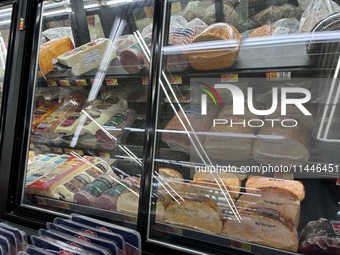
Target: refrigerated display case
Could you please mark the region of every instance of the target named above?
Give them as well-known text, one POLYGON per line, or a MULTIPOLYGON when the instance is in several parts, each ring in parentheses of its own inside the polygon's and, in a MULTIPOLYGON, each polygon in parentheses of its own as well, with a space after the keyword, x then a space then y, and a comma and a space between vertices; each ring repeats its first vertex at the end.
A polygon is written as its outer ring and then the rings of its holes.
POLYGON ((339 5, 331 1, 221 1, 190 1, 184 6, 180 16, 170 11, 173 1, 169 1, 165 7, 166 27, 163 31, 164 42, 161 52, 163 59, 159 76, 159 87, 158 110, 154 112, 156 119, 156 138, 152 151, 153 165, 151 194, 158 194, 150 197, 150 214, 157 217, 151 217, 147 235, 150 243, 186 250, 193 253, 218 254, 243 252, 257 254, 339 254, 337 229, 339 217, 339 145, 336 136, 337 125, 339 49, 338 39, 339 5), (170 25, 172 20, 180 20, 184 27, 176 28, 170 25), (169 179, 160 179, 157 175, 166 170, 169 179), (155 205, 160 199, 161 205, 155 205))
POLYGON ((71 213, 82 214, 136 229, 142 234, 144 254, 318 254, 339 254, 339 200, 340 188, 338 115, 339 87, 339 39, 340 7, 338 1, 269 0, 263 1, 202 0, 128 1, 29 1, 31 20, 25 27, 27 36, 21 75, 21 96, 17 101, 18 106, 7 111, 17 117, 8 121, 3 139, 13 146, 12 150, 1 149, 2 157, 11 159, 1 163, 5 179, 2 218, 36 230, 57 216, 68 218, 71 213))

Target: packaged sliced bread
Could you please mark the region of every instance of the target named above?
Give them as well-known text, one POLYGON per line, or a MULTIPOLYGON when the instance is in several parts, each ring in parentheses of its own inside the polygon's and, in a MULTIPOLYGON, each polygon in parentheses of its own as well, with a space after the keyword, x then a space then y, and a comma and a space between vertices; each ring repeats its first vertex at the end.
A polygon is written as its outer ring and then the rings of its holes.
POLYGON ((275 210, 263 207, 259 207, 257 208, 239 210, 239 220, 233 215, 228 215, 224 223, 223 228, 222 235, 242 240, 249 242, 284 250, 295 252, 298 250, 298 245, 299 243, 297 231, 292 221, 275 210))
POLYGON ((300 216, 300 202, 296 195, 286 190, 280 188, 274 187, 265 187, 260 189, 245 193, 239 197, 236 203, 236 206, 241 209, 248 208, 267 207, 278 211, 290 219, 294 223, 295 227, 298 227, 300 216))
POLYGON ((241 36, 237 29, 233 26, 227 23, 216 23, 209 26, 202 32, 195 37, 192 41, 192 43, 197 45, 197 50, 192 51, 187 53, 188 60, 192 68, 196 70, 201 70, 205 71, 210 70, 217 70, 229 67, 233 65, 239 53, 240 49, 241 36), (221 40, 225 40, 224 47, 218 47, 214 49, 214 43, 221 40), (198 49, 201 47, 203 49, 198 49))
POLYGON ((247 192, 255 192, 262 189, 271 188, 275 188, 280 189, 284 191, 287 191, 293 194, 297 197, 299 201, 303 200, 305 196, 305 191, 303 183, 301 181, 284 179, 275 178, 259 176, 249 176, 246 182, 245 189, 246 187, 247 192))
POLYGON ((222 223, 221 216, 217 208, 216 203, 203 199, 202 201, 198 201, 186 200, 179 203, 174 202, 165 209, 164 217, 164 221, 167 223, 177 225, 183 227, 212 233, 217 234, 221 234, 222 230, 222 223))

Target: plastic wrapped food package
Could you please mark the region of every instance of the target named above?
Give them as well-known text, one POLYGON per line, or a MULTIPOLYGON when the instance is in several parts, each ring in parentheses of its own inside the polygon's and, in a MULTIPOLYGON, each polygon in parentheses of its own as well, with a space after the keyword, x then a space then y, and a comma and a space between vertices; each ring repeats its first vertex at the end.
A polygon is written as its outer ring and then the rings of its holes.
POLYGON ((170 29, 169 27, 170 32, 175 30, 179 28, 183 28, 187 27, 188 22, 183 16, 177 15, 173 15, 175 16, 171 16, 170 23, 170 29))
POLYGON ((51 28, 44 31, 41 33, 49 40, 58 39, 62 38, 67 37, 71 38, 72 42, 74 42, 73 37, 72 31, 70 27, 59 27, 55 28, 51 28))
POLYGON ((270 25, 264 25, 262 26, 257 28, 253 30, 252 31, 249 35, 249 38, 266 37, 271 37, 276 28, 274 26, 270 25))
POLYGON ((271 6, 258 13, 247 20, 244 25, 250 29, 258 27, 267 24, 271 24, 281 19, 286 18, 295 18, 300 19, 303 10, 300 8, 290 4, 284 4, 281 6, 271 6))
MULTIPOLYGON (((228 5, 223 5, 223 10, 225 21, 226 22, 232 25, 237 26, 243 23, 242 17, 239 14, 232 6, 228 5)), ((209 25, 216 23, 216 10, 215 5, 216 4, 212 5, 207 9, 205 11, 204 16, 202 19, 203 21, 209 25)))
MULTIPOLYGON (((189 44, 196 35, 197 34, 194 30, 188 29, 177 28, 177 29, 169 33, 169 45, 185 45, 189 44)), ((169 71, 174 72, 182 72, 186 70, 189 66, 188 60, 186 55, 182 53, 177 53, 179 54, 171 54, 167 56, 167 65, 166 67, 169 71)))
POLYGON ((299 20, 295 18, 283 18, 285 19, 281 19, 272 24, 275 28, 275 30, 272 35, 275 36, 275 35, 279 35, 288 34, 297 33, 299 28, 299 20))
POLYGON ((237 29, 233 26, 227 23, 222 22, 216 23, 207 27, 203 32, 193 39, 192 43, 202 43, 202 45, 206 45, 207 42, 212 43, 212 44, 220 40, 225 41, 226 45, 230 41, 230 46, 226 49, 210 49, 213 47, 209 47, 209 51, 203 48, 199 50, 186 53, 190 64, 193 69, 198 70, 218 70, 223 68, 227 68, 233 65, 239 53, 241 40, 241 36, 237 29))
POLYGON ((128 35, 123 35, 115 39, 114 44, 117 49, 117 56, 119 56, 121 52, 125 50, 129 47, 137 42, 134 35, 132 34, 126 34, 128 35))
POLYGON ((201 33, 202 31, 208 27, 208 26, 205 22, 198 18, 196 18, 194 19, 189 22, 188 23, 186 27, 186 28, 191 29, 195 31, 197 31, 197 33, 201 33))
POLYGON ((310 3, 302 14, 299 26, 299 31, 302 32, 311 32, 314 26, 321 20, 333 13, 340 11, 340 6, 334 2, 330 0, 315 0, 310 2, 310 3))
POLYGON ((211 3, 207 2, 197 1, 190 1, 183 10, 181 14, 187 21, 190 21, 196 18, 198 18, 203 19, 205 12, 210 5, 211 7, 211 3))
POLYGON ((314 221, 309 222, 302 231, 300 238, 300 243, 299 252, 304 254, 317 255, 326 255, 339 254, 340 252, 339 232, 337 231, 340 221, 332 221, 322 218, 320 220, 314 221))

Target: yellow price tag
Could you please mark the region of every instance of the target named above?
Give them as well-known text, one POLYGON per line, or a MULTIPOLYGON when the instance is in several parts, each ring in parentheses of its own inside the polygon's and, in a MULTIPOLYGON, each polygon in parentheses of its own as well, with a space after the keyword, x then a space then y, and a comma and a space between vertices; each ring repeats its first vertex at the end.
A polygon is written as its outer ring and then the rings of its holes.
POLYGON ((69 80, 59 80, 60 87, 61 86, 70 86, 71 85, 69 80))
POLYGON ((240 249, 248 251, 251 251, 251 246, 250 244, 237 241, 233 241, 235 240, 231 241, 231 247, 240 249))
POLYGON ((238 82, 238 78, 239 78, 237 73, 234 73, 230 74, 222 74, 221 77, 221 82, 238 82))
POLYGON ((57 82, 54 80, 48 80, 47 83, 48 86, 57 86, 57 82))
POLYGON ((105 82, 106 80, 106 85, 118 85, 118 80, 116 79, 106 79, 105 82))
POLYGON ((168 76, 168 80, 170 84, 182 84, 182 78, 179 76, 170 76, 169 78, 168 76))

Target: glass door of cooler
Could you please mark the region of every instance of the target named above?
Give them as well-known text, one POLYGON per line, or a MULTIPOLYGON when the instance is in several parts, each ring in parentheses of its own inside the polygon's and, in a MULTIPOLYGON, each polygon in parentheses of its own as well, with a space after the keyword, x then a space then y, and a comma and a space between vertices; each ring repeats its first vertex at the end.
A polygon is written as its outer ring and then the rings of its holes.
POLYGON ((148 92, 149 62, 143 56, 140 45, 140 37, 148 46, 151 40, 151 26, 153 14, 153 2, 137 1, 60 1, 44 1, 42 13, 39 48, 37 55, 36 77, 32 101, 31 123, 28 152, 25 167, 25 178, 23 186, 21 207, 52 214, 69 214, 73 212, 102 217, 135 225, 137 218, 144 140, 146 111, 148 92))
POLYGON ((13 3, 11 2, 7 2, 5 3, 0 3, 0 107, 2 107, 4 86, 7 86, 4 84, 5 76, 5 71, 7 65, 8 67, 7 60, 7 56, 8 48, 11 32, 12 19, 13 11, 13 3))
POLYGON ((159 90, 155 146, 153 152, 152 188, 150 197, 148 242, 196 254, 339 254, 339 180, 340 176, 339 161, 339 69, 340 7, 338 1, 274 1, 167 1, 164 10, 164 24, 161 73, 159 77, 159 90))

